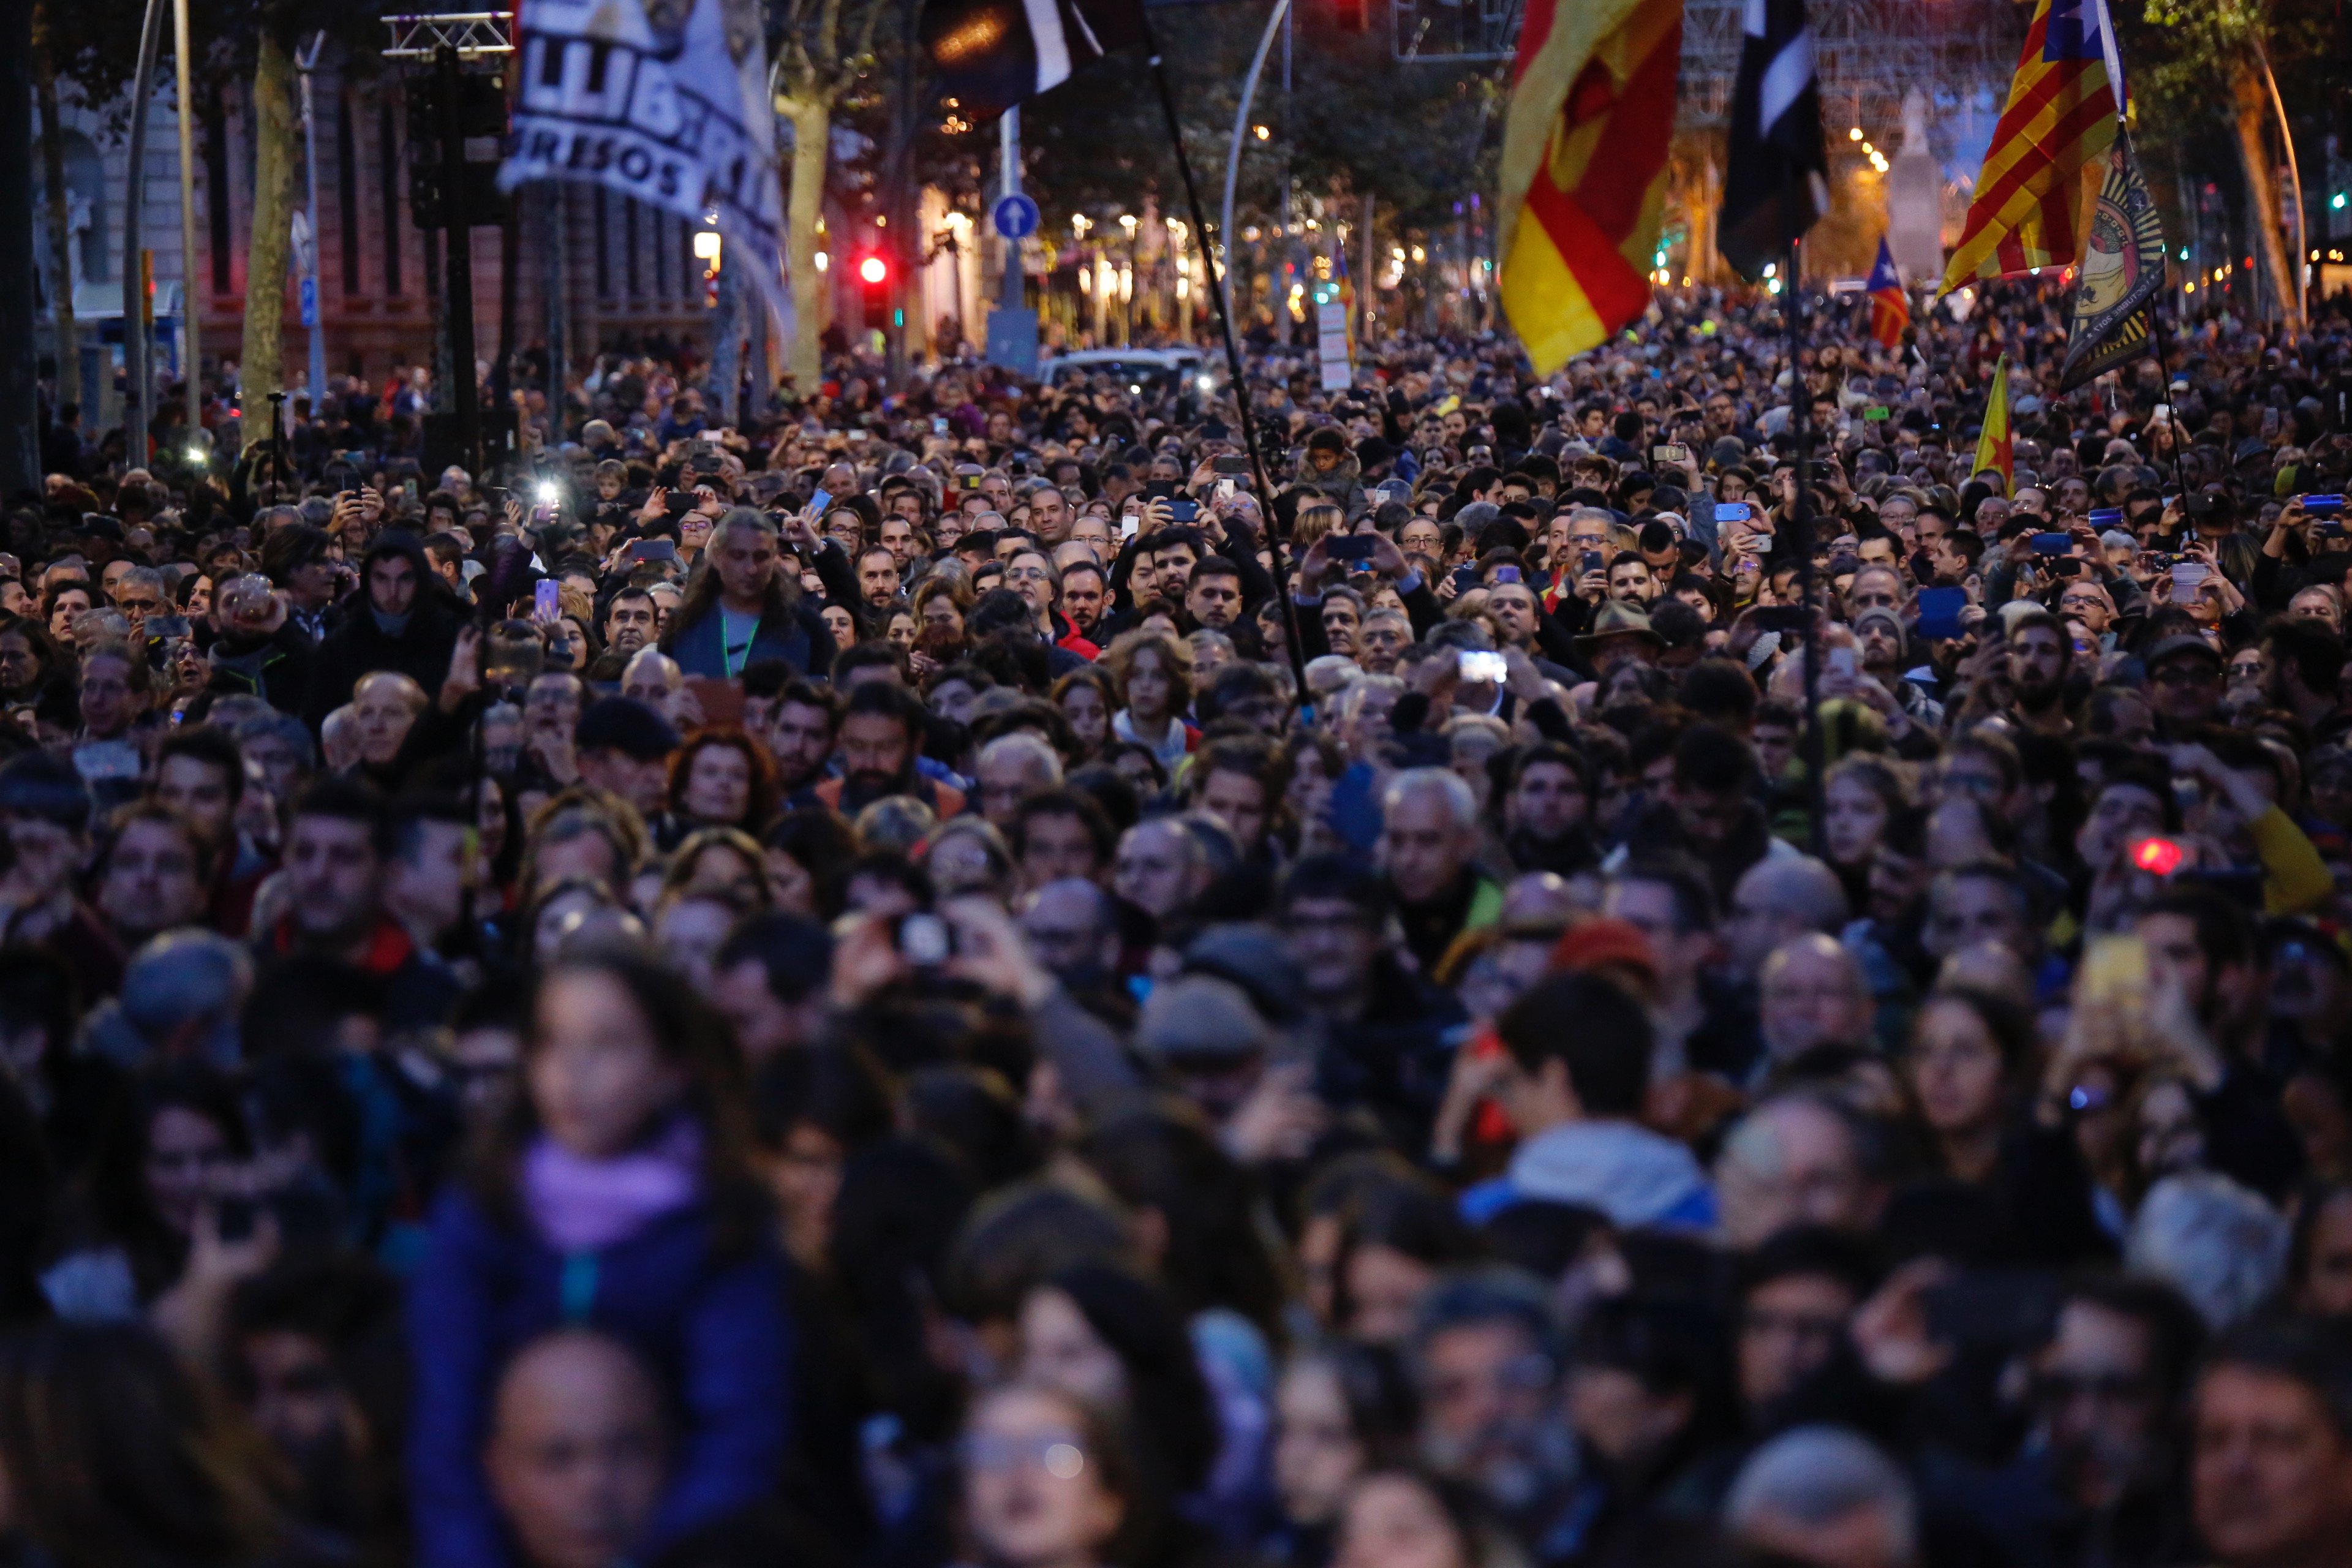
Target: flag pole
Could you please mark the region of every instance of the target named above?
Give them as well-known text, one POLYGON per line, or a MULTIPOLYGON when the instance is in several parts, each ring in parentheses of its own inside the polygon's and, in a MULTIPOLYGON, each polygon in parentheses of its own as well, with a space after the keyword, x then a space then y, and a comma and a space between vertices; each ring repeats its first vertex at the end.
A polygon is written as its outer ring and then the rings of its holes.
MULTIPOLYGON (((1811 848, 1817 858, 1825 854, 1823 765, 1825 743, 1819 709, 1818 680, 1822 653, 1820 633, 1821 613, 1814 601, 1815 572, 1808 471, 1811 453, 1810 399, 1800 360, 1803 341, 1800 262, 1802 240, 1801 235, 1790 243, 1783 289, 1783 310, 1791 385, 1790 426, 1797 447, 1789 545, 1796 554, 1799 599, 1802 607, 1803 675, 1806 723, 1801 744, 1805 769, 1811 848)), ((1795 211, 1795 182, 1790 182, 1791 212, 1795 211)))
POLYGON ((1143 21, 1150 67, 1207 271, 1210 297, 1218 319, 1242 435, 1255 483, 1275 583, 1282 610, 1289 661, 1297 685, 1297 699, 1303 707, 1308 699, 1297 614, 1283 543, 1275 521, 1274 498, 1257 437, 1250 394, 1227 303, 1223 270, 1217 257, 1217 244, 1229 244, 1229 237, 1220 231, 1213 242, 1182 138, 1172 89, 1148 8, 1139 7, 1143 21))
MULTIPOLYGON (((2128 92, 2120 60, 2119 44, 2106 0, 2090 0, 2095 7, 2104 65, 2107 72, 2116 114, 2117 142, 2127 160, 2130 156, 2128 134, 2128 92)), ((2166 290, 2160 287, 2147 303, 2150 323, 2149 344, 2158 364, 2164 396, 2159 400, 2170 408, 2168 353, 2166 344, 2161 296, 2166 290)), ((2181 440, 2177 409, 2167 421, 2171 439, 2171 461, 2177 489, 2185 504, 2189 492, 2180 458, 2181 440)), ((2294 153, 2290 138, 2288 151, 2291 159, 2294 153)))

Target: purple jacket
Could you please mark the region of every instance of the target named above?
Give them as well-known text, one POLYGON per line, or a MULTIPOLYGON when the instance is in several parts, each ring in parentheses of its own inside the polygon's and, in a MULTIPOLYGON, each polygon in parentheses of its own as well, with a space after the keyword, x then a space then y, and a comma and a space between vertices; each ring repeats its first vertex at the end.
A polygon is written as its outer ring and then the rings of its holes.
POLYGON ((498 1373, 516 1349, 551 1330, 573 1326, 598 1329, 632 1346, 662 1382, 682 1423, 649 1548, 772 1494, 789 1426, 791 1340, 782 1257, 771 1241, 740 1258, 717 1262, 709 1256, 708 1214, 698 1204, 654 1220, 625 1240, 594 1253, 562 1254, 532 1232, 500 1226, 467 1194, 452 1189, 438 1202, 407 1305, 414 1394, 408 1452, 417 1561, 436 1568, 510 1568, 517 1559, 488 1490, 481 1458, 498 1373))

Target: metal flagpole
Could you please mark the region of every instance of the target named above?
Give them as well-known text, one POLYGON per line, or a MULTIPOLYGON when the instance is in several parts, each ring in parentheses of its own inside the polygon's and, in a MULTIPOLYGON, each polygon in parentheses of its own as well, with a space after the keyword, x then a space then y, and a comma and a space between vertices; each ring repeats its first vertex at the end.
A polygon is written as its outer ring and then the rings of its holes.
MULTIPOLYGON (((327 38, 323 29, 315 35, 309 48, 295 62, 299 75, 305 148, 308 243, 303 248, 303 293, 301 315, 308 336, 308 367, 313 421, 323 421, 326 406, 326 360, 323 332, 323 303, 320 279, 321 236, 319 220, 318 157, 313 77, 327 38)), ((356 237, 345 236, 345 244, 356 237)))
MULTIPOLYGON (((2105 0, 2094 0, 2103 57, 2116 109, 2117 145, 2129 156, 2127 89, 2120 61, 2119 45, 2105 0)), ((2159 299, 2167 290, 2160 287, 2147 303, 2150 323, 2149 344, 2158 364, 2164 395, 2160 401, 2170 405, 2168 361, 2159 299)), ((2177 416, 2167 420, 2172 445, 2171 460, 2178 492, 2184 498, 2189 494, 2180 460, 2180 432, 2177 416)), ((2301 234, 2298 230, 2298 258, 2301 254, 2301 234)), ((2288 155, 2294 154, 2290 137, 2288 155)), ((2167 267, 2170 264, 2167 246, 2167 267)))
MULTIPOLYGON (((1143 13, 1150 65, 1195 230, 1201 236, 1241 429, 1255 479, 1277 592, 1282 607, 1288 653, 1301 704, 1308 699, 1303 656, 1284 546, 1276 524, 1273 498, 1259 445, 1247 381, 1234 330, 1222 272, 1182 138, 1172 89, 1147 9, 1143 13)), ((1230 247, 1230 237, 1220 231, 1215 239, 1230 247)))
POLYGON ((194 119, 195 110, 191 82, 193 48, 188 0, 173 0, 177 139, 183 288, 179 345, 186 406, 185 440, 193 451, 201 425, 202 395, 199 315, 198 255, 195 225, 194 155, 194 119))
POLYGON ((1819 708, 1818 680, 1821 659, 1820 613, 1814 602, 1815 574, 1809 478, 1811 443, 1809 394, 1801 369, 1801 355, 1803 342, 1800 237, 1790 242, 1783 288, 1783 307, 1791 386, 1791 427, 1797 447, 1789 545, 1796 554, 1799 598, 1802 608, 1803 670, 1806 722, 1802 742, 1812 853, 1825 854, 1823 773, 1824 740, 1819 708))

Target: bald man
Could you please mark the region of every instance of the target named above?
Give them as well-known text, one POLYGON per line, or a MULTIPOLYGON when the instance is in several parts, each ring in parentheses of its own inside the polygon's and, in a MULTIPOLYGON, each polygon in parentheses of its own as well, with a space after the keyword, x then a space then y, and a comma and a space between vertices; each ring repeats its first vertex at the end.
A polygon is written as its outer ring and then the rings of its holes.
POLYGON ((349 708, 360 760, 376 768, 389 767, 415 721, 429 700, 422 686, 410 677, 394 671, 382 670, 368 673, 356 683, 349 708))
POLYGON ((1765 961, 1760 976, 1760 1021, 1767 1054, 1764 1070, 1790 1062, 1809 1049, 1823 1045, 1864 1046, 1871 1042, 1875 1012, 1874 1002, 1858 960, 1834 938, 1810 931, 1783 943, 1765 961))
POLYGON ((1822 861, 1808 855, 1767 858, 1748 868, 1738 880, 1723 923, 1728 968, 1741 980, 1754 981, 1770 954, 1788 942, 1809 932, 1833 935, 1843 929, 1848 917, 1847 898, 1836 874, 1822 861))
POLYGON ((565 1330, 529 1344, 509 1362, 497 1390, 485 1463, 492 1495, 525 1561, 534 1568, 616 1568, 640 1544, 660 1500, 665 1477, 666 1444, 660 1396, 652 1378, 626 1348, 602 1334, 565 1330))

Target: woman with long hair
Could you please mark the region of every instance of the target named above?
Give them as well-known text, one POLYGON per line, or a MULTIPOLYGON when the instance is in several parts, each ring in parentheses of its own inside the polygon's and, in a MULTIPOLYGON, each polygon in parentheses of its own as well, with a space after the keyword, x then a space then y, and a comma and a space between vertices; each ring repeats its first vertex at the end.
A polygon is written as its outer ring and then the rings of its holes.
POLYGON ((1916 1017, 1903 1071, 1917 1130, 1936 1168, 1949 1181, 1977 1192, 1998 1212, 2017 1263, 2059 1266, 2112 1250, 2095 1217, 2090 1173, 2070 1128, 2034 1116, 2030 1109, 2041 1062, 2032 1016, 2008 997, 1971 987, 1948 985, 1930 994, 1916 1017))
POLYGON ((1019 1311, 1021 1376, 1116 1413, 1134 1443, 1138 1471, 1158 1494, 1172 1499, 1193 1495, 1209 1482, 1221 1439, 1217 1412, 1183 1315, 1163 1289, 1109 1264, 1093 1263, 1068 1268, 1026 1293, 1019 1311))
POLYGON ((480 1459, 490 1399, 503 1361, 539 1334, 565 1324, 610 1332, 672 1378, 677 1454, 650 1545, 766 1496, 784 1446, 789 1409, 785 1271, 763 1192, 750 1165, 740 1059, 716 1015, 679 975, 635 952, 607 951, 557 961, 540 973, 521 1052, 521 1092, 437 1204, 407 1302, 415 1383, 410 1460, 419 1560, 442 1564, 505 1564, 509 1556, 480 1459))
POLYGON ((233 1079, 199 1061, 160 1062, 140 1072, 107 1122, 82 1179, 67 1195, 62 1230, 67 1247, 42 1276, 43 1289, 61 1318, 93 1321, 131 1316, 163 1298, 182 1279, 194 1247, 217 1227, 215 1205, 232 1171, 253 1153, 245 1110, 233 1079))
POLYGON ((0 706, 11 707, 35 704, 50 686, 60 683, 70 686, 73 679, 73 663, 43 623, 30 616, 0 616, 0 706))
POLYGON ((775 767, 764 749, 740 730, 730 726, 712 726, 699 731, 673 754, 669 763, 667 809, 654 829, 657 847, 673 850, 692 832, 713 827, 729 828, 757 836, 775 816, 780 798, 775 767))
POLYGON ((50 1323, 20 1331, 0 1342, 0 1527, 32 1552, 11 1559, 67 1568, 244 1568, 270 1559, 280 1531, 247 1450, 234 1438, 189 1371, 155 1334, 134 1325, 50 1323))
POLYGON ((1260 1550, 1293 1568, 1318 1568, 1329 1561, 1334 1527, 1355 1484, 1370 1471, 1409 1464, 1416 1455, 1421 1404, 1412 1376, 1392 1351, 1340 1341, 1292 1357, 1282 1374, 1276 1393, 1276 1430, 1272 1451, 1272 1472, 1283 1523, 1260 1550))
POLYGON ((1072 766, 1097 760, 1111 738, 1111 719, 1120 707, 1118 687, 1109 672, 1097 664, 1087 664, 1066 673, 1053 686, 1050 700, 1067 720, 1080 750, 1070 761, 1072 766))
POLYGON ((1180 639, 1153 631, 1137 630, 1120 635, 1103 657, 1127 702, 1112 717, 1112 729, 1118 740, 1145 745, 1171 775, 1198 742, 1199 731, 1184 718, 1192 702, 1191 650, 1180 639))
POLYGON ((1851 909, 1866 906, 1870 869, 1891 819, 1911 804, 1911 792, 1898 763, 1865 753, 1848 756, 1831 768, 1823 777, 1824 841, 1830 861, 1845 886, 1851 909))

